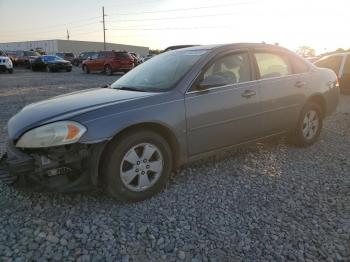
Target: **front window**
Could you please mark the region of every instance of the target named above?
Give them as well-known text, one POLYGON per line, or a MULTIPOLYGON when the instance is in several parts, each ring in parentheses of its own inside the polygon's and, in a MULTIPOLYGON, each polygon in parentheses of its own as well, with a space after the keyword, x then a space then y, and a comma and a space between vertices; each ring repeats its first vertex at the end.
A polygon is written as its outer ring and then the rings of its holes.
POLYGON ((43 56, 41 57, 42 61, 47 62, 55 61, 60 60, 64 60, 60 57, 58 56, 43 56))
POLYGON ((38 56, 40 55, 36 52, 32 51, 24 51, 24 56, 38 56))
POLYGON ((260 74, 260 78, 265 79, 265 78, 280 77, 286 76, 292 74, 291 66, 290 65, 287 58, 281 55, 270 53, 258 52, 260 53, 255 53, 255 56, 260 74))
POLYGON ((166 53, 156 56, 153 58, 135 68, 116 81, 112 86, 112 88, 133 88, 142 91, 165 91, 171 89, 192 67, 206 51, 200 50, 193 51, 187 50, 183 51, 177 51, 166 53))
POLYGON ((249 58, 247 53, 240 53, 238 54, 232 54, 218 59, 208 68, 204 74, 203 78, 205 79, 209 76, 217 75, 225 78, 226 82, 229 84, 233 84, 250 81, 251 79, 251 74, 250 69, 249 58))

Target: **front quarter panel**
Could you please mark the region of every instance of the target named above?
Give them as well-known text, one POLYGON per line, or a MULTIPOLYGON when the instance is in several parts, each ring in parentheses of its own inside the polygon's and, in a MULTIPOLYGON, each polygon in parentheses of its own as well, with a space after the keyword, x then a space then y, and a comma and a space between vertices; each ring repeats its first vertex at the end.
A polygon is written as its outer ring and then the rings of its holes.
POLYGON ((175 91, 170 93, 161 93, 157 95, 138 100, 130 101, 124 104, 113 105, 103 108, 75 117, 73 120, 78 122, 87 127, 87 131, 81 139, 80 143, 95 143, 111 139, 116 135, 125 129, 131 126, 144 123, 152 123, 162 125, 172 132, 175 136, 181 152, 186 153, 186 126, 184 100, 183 95, 175 91))

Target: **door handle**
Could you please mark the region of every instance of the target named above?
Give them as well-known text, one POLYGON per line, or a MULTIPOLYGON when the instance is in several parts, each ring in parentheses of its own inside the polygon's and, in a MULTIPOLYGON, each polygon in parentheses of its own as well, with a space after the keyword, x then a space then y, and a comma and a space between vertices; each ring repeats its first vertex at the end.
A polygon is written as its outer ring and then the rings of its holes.
POLYGON ((301 81, 297 81, 294 86, 298 88, 300 88, 306 85, 306 83, 301 81))
POLYGON ((245 90, 241 95, 242 97, 249 98, 256 95, 256 92, 252 90, 245 90))

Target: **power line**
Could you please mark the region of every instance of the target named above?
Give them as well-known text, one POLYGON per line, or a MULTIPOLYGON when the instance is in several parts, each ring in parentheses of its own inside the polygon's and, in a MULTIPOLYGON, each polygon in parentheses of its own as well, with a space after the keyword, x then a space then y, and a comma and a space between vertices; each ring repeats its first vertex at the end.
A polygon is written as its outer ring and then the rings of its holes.
POLYGON ((207 26, 189 27, 175 27, 157 28, 140 28, 136 29, 120 28, 111 28, 111 30, 122 30, 131 31, 135 30, 136 31, 140 30, 141 31, 166 30, 192 30, 201 29, 218 28, 229 28, 229 26, 225 25, 221 25, 223 26, 207 26))
POLYGON ((161 13, 185 11, 197 10, 214 8, 218 7, 235 6, 248 4, 253 3, 256 1, 251 1, 249 2, 239 2, 226 4, 210 5, 212 6, 194 7, 186 8, 174 9, 162 10, 152 11, 148 11, 129 13, 111 13, 110 16, 116 16, 114 15, 121 16, 130 15, 134 15, 154 13, 161 13))
MULTIPOLYGON (((200 18, 205 17, 222 16, 233 15, 238 13, 234 13, 230 12, 232 13, 222 13, 212 14, 202 15, 184 16, 171 17, 157 18, 135 19, 131 19, 123 20, 122 22, 139 21, 152 21, 169 20, 185 19, 200 18)), ((109 22, 117 21, 117 20, 109 20, 109 22)), ((118 21, 119 22, 121 22, 122 21, 118 21)))

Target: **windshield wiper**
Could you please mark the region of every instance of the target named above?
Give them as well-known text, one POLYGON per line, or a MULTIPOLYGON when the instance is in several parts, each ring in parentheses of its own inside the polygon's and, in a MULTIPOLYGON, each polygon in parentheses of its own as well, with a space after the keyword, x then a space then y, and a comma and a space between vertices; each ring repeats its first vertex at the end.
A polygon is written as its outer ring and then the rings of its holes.
POLYGON ((133 87, 121 86, 123 87, 118 87, 114 89, 124 90, 131 91, 145 92, 147 91, 137 88, 133 87))

